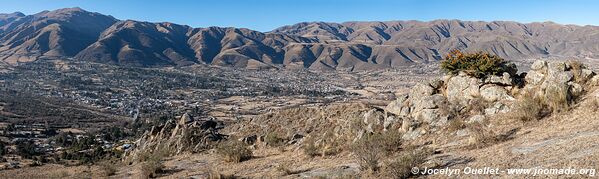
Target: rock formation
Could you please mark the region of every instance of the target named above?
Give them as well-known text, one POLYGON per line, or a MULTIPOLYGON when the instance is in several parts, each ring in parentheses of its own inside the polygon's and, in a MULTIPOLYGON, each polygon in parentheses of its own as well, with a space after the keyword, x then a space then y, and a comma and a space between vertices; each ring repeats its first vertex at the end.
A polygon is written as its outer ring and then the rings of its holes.
POLYGON ((145 132, 132 146, 125 154, 125 158, 135 159, 144 152, 153 152, 161 150, 167 151, 169 155, 174 155, 186 152, 200 151, 209 148, 213 143, 226 138, 226 136, 217 132, 223 127, 222 123, 212 119, 204 120, 196 120, 186 113, 178 121, 174 119, 167 121, 164 125, 152 127, 151 130, 145 132))
POLYGON ((481 122, 486 119, 493 119, 493 115, 512 112, 515 101, 526 93, 530 93, 545 101, 549 101, 559 97, 555 93, 566 98, 566 103, 582 95, 588 86, 597 85, 599 78, 593 71, 588 69, 583 65, 575 61, 559 62, 550 62, 538 60, 532 66, 530 71, 521 75, 512 75, 505 73, 500 76, 488 76, 482 79, 469 76, 465 73, 460 73, 456 75, 446 75, 440 80, 434 80, 418 84, 412 88, 410 93, 399 97, 386 107, 387 119, 392 118, 390 121, 402 122, 400 131, 404 133, 404 139, 413 139, 437 126, 446 126, 448 121, 460 116, 469 117, 467 122, 481 122), (479 111, 475 111, 474 107, 484 107, 479 111), (427 128, 417 128, 423 124, 427 124, 427 128))

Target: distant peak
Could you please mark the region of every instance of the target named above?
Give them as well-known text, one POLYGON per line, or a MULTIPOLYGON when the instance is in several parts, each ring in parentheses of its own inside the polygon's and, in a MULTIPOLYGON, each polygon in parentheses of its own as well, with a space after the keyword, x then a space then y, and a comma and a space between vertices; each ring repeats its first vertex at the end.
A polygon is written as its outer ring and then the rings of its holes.
POLYGON ((14 12, 12 13, 8 13, 6 14, 0 13, 0 16, 5 17, 22 17, 26 15, 20 12, 14 12))
POLYGON ((88 12, 83 9, 79 7, 73 7, 71 8, 67 8, 57 9, 53 11, 50 12, 53 12, 66 13, 81 12, 88 12))
MULTIPOLYGON (((61 10, 71 11, 86 11, 82 9, 83 8, 77 7, 73 7, 71 8, 64 8, 61 10)), ((58 9, 60 10, 62 9, 58 9)))
POLYGON ((26 15, 25 14, 21 12, 14 12, 10 14, 10 15, 22 17, 26 15))

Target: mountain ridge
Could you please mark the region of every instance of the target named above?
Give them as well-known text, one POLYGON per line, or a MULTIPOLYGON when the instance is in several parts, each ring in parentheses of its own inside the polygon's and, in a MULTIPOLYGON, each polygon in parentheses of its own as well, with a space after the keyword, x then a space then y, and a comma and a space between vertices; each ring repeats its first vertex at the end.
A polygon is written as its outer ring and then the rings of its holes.
POLYGON ((21 13, 0 14, 0 61, 14 65, 46 58, 73 58, 77 60, 145 67, 168 66, 182 66, 194 64, 205 64, 255 69, 270 68, 305 68, 317 70, 366 70, 390 68, 412 64, 433 63, 439 60, 451 50, 457 49, 465 51, 485 51, 512 60, 556 56, 578 58, 599 58, 599 26, 562 25, 552 22, 543 22, 521 23, 510 21, 478 21, 444 20, 422 21, 413 20, 401 21, 351 21, 339 23, 323 22, 303 22, 280 27, 268 32, 260 32, 245 28, 225 27, 212 27, 198 28, 167 22, 150 22, 130 20, 119 20, 111 16, 76 8, 66 8, 52 11, 44 11, 31 15, 25 15, 21 13))

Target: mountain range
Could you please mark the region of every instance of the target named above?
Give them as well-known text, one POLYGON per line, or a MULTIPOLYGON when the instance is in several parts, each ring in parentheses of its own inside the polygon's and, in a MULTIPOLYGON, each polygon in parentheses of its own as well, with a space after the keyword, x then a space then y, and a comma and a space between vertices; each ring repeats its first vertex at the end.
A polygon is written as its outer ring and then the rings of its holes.
POLYGON ((0 63, 15 65, 43 59, 67 58, 75 60, 144 67, 177 66, 196 64, 206 64, 254 69, 271 68, 307 68, 317 70, 365 70, 391 68, 406 65, 436 62, 453 49, 459 49, 465 51, 486 51, 510 60, 544 57, 599 58, 599 26, 560 25, 552 22, 532 23, 521 23, 506 21, 484 22, 480 21, 440 20, 426 22, 418 21, 352 22, 337 23, 317 22, 305 22, 278 28, 268 32, 260 32, 244 28, 222 27, 197 28, 166 22, 155 23, 130 20, 120 20, 108 15, 88 11, 78 8, 66 8, 29 15, 21 13, 0 14, 0 63))

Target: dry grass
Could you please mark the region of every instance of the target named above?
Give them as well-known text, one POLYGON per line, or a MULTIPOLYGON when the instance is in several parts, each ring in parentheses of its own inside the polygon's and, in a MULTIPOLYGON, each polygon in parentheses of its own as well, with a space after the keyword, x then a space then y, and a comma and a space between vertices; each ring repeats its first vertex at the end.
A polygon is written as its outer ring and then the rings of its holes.
POLYGON ((305 137, 303 144, 301 148, 302 148, 304 154, 309 157, 314 157, 319 155, 320 154, 321 154, 319 147, 317 146, 315 142, 314 137, 310 136, 306 138, 305 137))
POLYGON ((277 147, 282 146, 285 144, 286 140, 286 138, 282 137, 278 133, 274 132, 270 132, 266 134, 264 138, 264 141, 268 146, 273 147, 277 147))
POLYGON ((150 178, 156 177, 157 175, 158 174, 162 172, 164 168, 164 166, 161 159, 155 158, 156 159, 149 160, 142 163, 140 167, 141 167, 140 170, 141 176, 145 178, 149 177, 150 178))
POLYGON ((537 120, 543 117, 543 113, 545 108, 544 101, 533 93, 529 92, 523 94, 514 104, 512 110, 506 117, 522 121, 530 121, 537 120))
POLYGON ((573 60, 568 60, 567 63, 569 65, 571 72, 572 70, 574 81, 578 83, 583 83, 585 79, 582 78, 582 69, 586 68, 583 63, 579 62, 581 61, 573 60))
POLYGON ((479 97, 478 97, 471 100, 470 101, 468 106, 467 107, 466 111, 469 111, 471 115, 479 115, 484 114, 485 110, 489 105, 489 103, 479 97))
POLYGON ((466 128, 466 123, 465 123, 463 118, 457 118, 450 121, 448 126, 447 127, 447 131, 450 132, 455 132, 462 129, 466 128))
POLYGON ((391 131, 384 133, 379 133, 369 134, 364 136, 359 140, 354 143, 351 147, 352 152, 356 157, 362 169, 368 171, 375 172, 379 170, 379 164, 382 159, 387 156, 391 153, 399 150, 401 146, 401 135, 397 132, 392 132, 391 131))
POLYGON ((46 177, 53 179, 55 178, 58 179, 62 178, 66 178, 70 176, 68 172, 64 171, 61 171, 56 173, 52 173, 46 177))
POLYGON ((466 147, 466 148, 473 149, 478 149, 487 147, 492 145, 510 140, 517 130, 518 129, 514 129, 502 134, 498 134, 495 132, 480 124, 473 124, 468 126, 468 127, 471 132, 471 137, 470 135, 469 143, 466 147))
POLYGON ((558 113, 568 111, 570 106, 570 97, 568 93, 568 88, 567 86, 557 85, 548 86, 545 92, 545 98, 544 100, 553 113, 558 113))
POLYGON ((164 168, 163 161, 169 154, 169 150, 163 146, 159 146, 156 150, 147 150, 140 153, 138 158, 138 162, 142 164, 138 165, 140 166, 140 174, 142 178, 148 178, 155 177, 160 173, 162 172, 164 168))
POLYGON ((314 157, 319 155, 325 157, 323 156, 328 156, 335 155, 341 152, 343 148, 343 140, 336 137, 333 130, 329 130, 320 135, 316 134, 311 134, 309 137, 305 138, 302 147, 303 153, 310 157, 314 157), (322 136, 318 139, 317 136, 322 136))
POLYGON ((235 176, 237 175, 231 174, 224 174, 219 172, 215 170, 210 170, 209 174, 208 179, 236 179, 240 177, 235 176))
POLYGON ((599 99, 595 97, 594 97, 590 99, 588 99, 588 100, 585 104, 584 102, 584 107, 588 109, 598 109, 599 107, 599 99))
POLYGON ((383 174, 385 178, 409 178, 412 174, 411 170, 413 167, 417 167, 426 161, 426 159, 432 152, 427 149, 413 149, 415 150, 410 150, 403 152, 399 157, 387 164, 384 168, 383 174))
POLYGON ((104 176, 110 176, 114 175, 117 171, 117 166, 116 164, 109 161, 103 161, 104 162, 100 162, 98 165, 101 171, 104 176))
POLYGON ((228 162, 232 162, 236 163, 248 160, 252 157, 252 152, 245 143, 242 142, 234 139, 230 139, 227 141, 223 142, 216 146, 216 152, 221 155, 222 155, 225 161, 228 162))
POLYGON ((304 172, 309 170, 304 170, 292 169, 292 163, 290 162, 281 162, 276 168, 276 170, 282 173, 284 177, 285 176, 292 175, 304 172))

